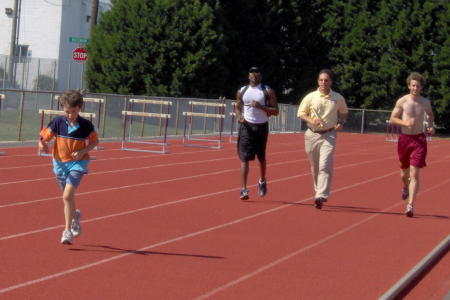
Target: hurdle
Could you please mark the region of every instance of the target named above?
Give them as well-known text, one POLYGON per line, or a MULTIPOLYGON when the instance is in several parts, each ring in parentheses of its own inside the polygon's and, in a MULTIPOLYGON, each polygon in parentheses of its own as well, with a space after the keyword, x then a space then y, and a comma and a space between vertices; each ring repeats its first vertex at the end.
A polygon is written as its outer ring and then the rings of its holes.
MULTIPOLYGON (((105 100, 102 98, 90 98, 88 97, 84 98, 83 96, 83 100, 84 104, 82 108, 81 112, 85 112, 86 103, 89 103, 98 104, 97 111, 96 110, 97 116, 97 122, 96 127, 97 125, 97 130, 100 130, 102 111, 102 107, 104 104, 105 100)), ((57 102, 57 107, 59 107, 59 97, 57 94, 54 98, 57 102)), ((100 146, 98 146, 93 149, 97 150, 104 150, 104 147, 100 146)), ((103 117, 104 119, 104 114, 103 117)))
POLYGON ((167 139, 167 134, 170 115, 170 108, 172 105, 172 101, 153 100, 131 99, 129 101, 131 105, 131 110, 126 110, 122 111, 123 120, 122 121, 122 139, 121 150, 126 151, 133 151, 165 154, 170 152, 165 148, 168 146, 167 139), (143 136, 144 130, 144 118, 159 118, 160 122, 160 136, 162 136, 162 142, 147 141, 132 139, 131 132, 134 116, 141 117, 141 136, 143 136), (160 146, 160 150, 143 149, 132 147, 126 147, 125 144, 143 144, 160 146), (160 105, 160 113, 145 112, 146 105, 160 105), (134 111, 134 104, 142 104, 143 106, 142 112, 134 111), (128 117, 131 117, 130 121, 128 137, 126 137, 128 117), (164 119, 164 129, 162 133, 161 123, 164 119), (166 113, 162 113, 163 109, 163 106, 166 106, 166 113))
POLYGON ((217 103, 194 101, 189 101, 190 111, 182 113, 184 117, 184 125, 183 138, 182 142, 183 146, 216 149, 221 149, 222 147, 221 143, 222 141, 223 124, 225 117, 224 111, 225 107, 225 103, 217 103), (215 124, 218 128, 216 133, 219 135, 218 139, 199 138, 193 137, 193 117, 204 117, 203 130, 203 134, 206 134, 206 119, 211 119, 215 120, 215 124), (204 112, 194 112, 195 106, 200 107, 204 107, 204 112), (196 143, 190 143, 191 141, 211 143, 213 144, 212 146, 208 145, 204 145, 196 143), (214 108, 216 113, 207 113, 207 108, 214 108))
MULTIPOLYGON (((38 113, 40 114, 40 128, 39 132, 41 132, 44 126, 44 121, 45 115, 52 116, 58 116, 65 115, 65 112, 60 110, 39 109, 38 113)), ((94 117, 95 119, 95 113, 92 113, 80 112, 79 115, 86 118, 90 118, 89 119, 91 122, 94 117)), ((51 156, 51 154, 46 153, 42 153, 38 147, 38 156, 51 156)), ((91 159, 95 159, 95 157, 91 155, 91 159)))
POLYGON ((230 121, 230 128, 229 143, 237 143, 236 136, 235 137, 234 132, 236 125, 236 114, 235 112, 236 102, 232 102, 232 111, 228 114, 231 116, 230 121))
MULTIPOLYGON (((3 100, 5 99, 5 95, 4 94, 0 94, 0 116, 2 111, 3 100)), ((6 153, 1 151, 0 152, 0 156, 6 155, 6 153)))
POLYGON ((392 142, 397 142, 400 132, 400 126, 394 124, 388 120, 386 120, 386 130, 385 141, 392 142))
POLYGON ((428 121, 424 121, 423 126, 423 132, 425 133, 427 141, 432 141, 432 134, 428 132, 428 121))

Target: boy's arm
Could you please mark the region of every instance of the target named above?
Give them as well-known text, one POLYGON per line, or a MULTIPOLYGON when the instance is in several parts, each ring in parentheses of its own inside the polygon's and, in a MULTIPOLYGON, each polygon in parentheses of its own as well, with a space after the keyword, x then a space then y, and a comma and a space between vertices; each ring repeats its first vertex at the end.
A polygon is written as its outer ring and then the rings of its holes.
MULTIPOLYGON (((45 128, 43 128, 40 133, 39 136, 38 146, 40 151, 45 153, 49 153, 49 151, 48 142, 52 140, 54 137, 52 130, 48 127, 45 128)), ((50 122, 49 126, 52 124, 50 122)))
POLYGON ((38 142, 38 146, 40 151, 46 153, 50 152, 49 151, 48 144, 49 143, 42 138, 44 137, 40 137, 39 141, 38 142))
POLYGON ((72 153, 72 157, 76 160, 79 160, 83 158, 83 156, 92 150, 98 145, 99 141, 98 140, 94 140, 96 141, 89 142, 89 144, 84 148, 78 151, 76 151, 72 153))

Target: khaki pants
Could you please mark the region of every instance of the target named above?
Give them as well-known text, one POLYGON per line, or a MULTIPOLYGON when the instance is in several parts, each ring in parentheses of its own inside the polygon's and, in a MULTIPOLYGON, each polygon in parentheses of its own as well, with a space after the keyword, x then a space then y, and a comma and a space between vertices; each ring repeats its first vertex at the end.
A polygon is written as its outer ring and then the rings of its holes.
POLYGON ((315 133, 308 129, 305 133, 305 151, 309 159, 314 182, 315 198, 328 198, 330 193, 333 171, 333 156, 336 143, 336 131, 331 131, 323 134, 315 133))

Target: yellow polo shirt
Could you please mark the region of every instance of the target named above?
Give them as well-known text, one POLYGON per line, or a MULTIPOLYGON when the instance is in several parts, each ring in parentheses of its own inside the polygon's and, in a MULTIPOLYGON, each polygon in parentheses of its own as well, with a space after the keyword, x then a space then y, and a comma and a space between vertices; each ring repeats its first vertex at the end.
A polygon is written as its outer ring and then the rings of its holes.
POLYGON ((297 115, 298 117, 302 114, 304 114, 311 118, 318 118, 323 122, 323 127, 310 127, 314 131, 319 131, 328 129, 333 127, 337 124, 338 118, 338 113, 348 113, 348 109, 345 100, 342 95, 338 93, 331 90, 329 94, 322 94, 317 90, 306 95, 302 100, 299 107, 297 115))

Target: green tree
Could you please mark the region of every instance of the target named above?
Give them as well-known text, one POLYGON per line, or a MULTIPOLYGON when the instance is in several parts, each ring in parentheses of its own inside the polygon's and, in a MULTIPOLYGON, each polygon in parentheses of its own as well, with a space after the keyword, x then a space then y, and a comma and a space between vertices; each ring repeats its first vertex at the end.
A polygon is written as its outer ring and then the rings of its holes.
POLYGON ((330 6, 326 17, 326 21, 322 27, 323 34, 329 43, 334 44, 329 54, 338 77, 338 86, 347 98, 350 107, 361 107, 379 109, 392 109, 396 99, 402 95, 408 92, 405 80, 408 74, 413 71, 421 72, 429 81, 425 94, 433 100, 433 105, 437 113, 437 120, 442 124, 446 123, 449 103, 448 95, 449 55, 448 47, 449 41, 449 2, 444 0, 432 1, 421 0, 345 1, 334 0, 330 6))
POLYGON ((216 62, 215 51, 220 40, 220 36, 213 30, 214 17, 212 7, 198 0, 189 1, 175 0, 112 0, 112 9, 103 15, 100 22, 93 31, 88 48, 90 55, 88 63, 87 80, 90 92, 111 92, 125 94, 142 94, 164 96, 190 96, 209 95, 208 89, 195 80, 203 73, 212 70, 216 62))
POLYGON ((315 78, 320 68, 327 67, 329 62, 327 58, 328 50, 328 44, 319 32, 320 26, 323 21, 327 2, 322 0, 311 1, 271 0, 249 0, 245 1, 235 0, 222 0, 219 8, 216 12, 218 27, 223 36, 223 43, 226 53, 219 59, 223 67, 223 79, 226 83, 225 94, 229 97, 235 97, 236 89, 247 82, 247 70, 255 64, 263 70, 263 81, 275 89, 280 102, 298 103, 298 99, 308 90, 315 85, 315 78))

